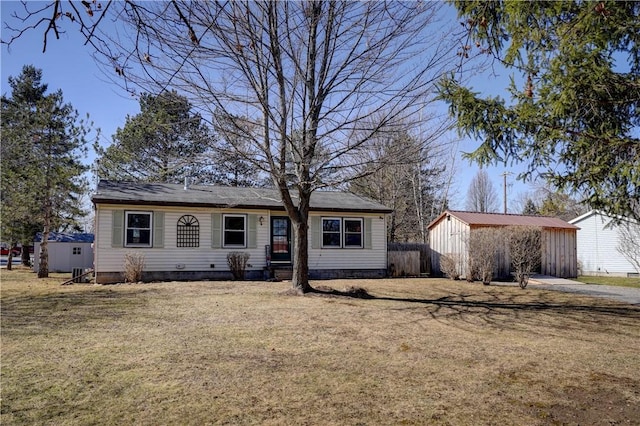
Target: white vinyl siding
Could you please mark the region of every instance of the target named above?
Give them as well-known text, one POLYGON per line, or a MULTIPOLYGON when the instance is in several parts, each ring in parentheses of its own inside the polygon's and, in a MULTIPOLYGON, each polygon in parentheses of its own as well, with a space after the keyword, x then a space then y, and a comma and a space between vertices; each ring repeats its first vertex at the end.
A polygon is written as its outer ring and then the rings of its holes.
MULTIPOLYGON (((164 247, 160 249, 139 249, 145 256, 145 271, 229 271, 226 256, 231 251, 241 251, 250 254, 248 270, 260 270, 266 266, 265 246, 270 244, 270 211, 264 210, 219 209, 168 207, 148 209, 156 216, 161 211, 164 216, 164 247), (226 214, 246 215, 248 231, 247 248, 222 248, 222 217, 226 214), (193 215, 198 221, 200 226, 200 247, 177 247, 176 222, 185 214, 193 215), (260 216, 266 217, 262 226, 257 220, 260 216), (256 232, 251 230, 254 223, 256 232)), ((386 269, 387 265, 386 229, 384 215, 378 214, 358 214, 363 221, 363 248, 355 249, 322 249, 319 245, 319 238, 313 236, 313 229, 319 229, 320 217, 330 217, 336 214, 317 212, 310 215, 309 250, 309 265, 311 269, 325 270, 330 269, 386 269), (318 246, 314 248, 314 241, 318 242, 318 246)), ((114 205, 102 204, 97 206, 96 215, 96 272, 121 272, 125 254, 138 249, 112 245, 113 234, 123 235, 123 231, 118 234, 112 231, 114 218, 119 217, 114 211, 135 211, 141 209, 133 205, 114 205)), ((282 212, 274 212, 273 215, 282 216, 282 212)), ((347 218, 354 218, 351 213, 347 218)))
POLYGON ((577 232, 577 257, 582 267, 582 273, 585 275, 608 275, 606 274, 625 276, 629 273, 636 272, 632 264, 621 254, 617 251, 618 239, 618 228, 611 223, 613 219, 595 211, 569 222, 580 228, 577 232))
MULTIPOLYGON (((153 212, 155 219, 161 212, 164 218, 164 243, 162 249, 153 250, 112 245, 112 238, 123 233, 112 232, 113 220, 119 218, 115 211, 135 210, 135 206, 99 205, 96 212, 96 251, 97 255, 96 272, 121 272, 125 253, 140 250, 145 256, 145 271, 229 271, 226 256, 229 251, 240 251, 249 253, 249 270, 261 269, 266 266, 265 246, 269 244, 269 231, 268 220, 263 225, 259 225, 257 218, 261 216, 269 218, 269 210, 249 212, 229 209, 228 212, 220 209, 194 208, 166 207, 161 211, 154 207, 153 212), (247 218, 248 234, 248 246, 243 248, 222 248, 221 221, 224 214, 243 215, 247 218), (179 219, 186 214, 192 215, 199 221, 200 231, 200 247, 177 247, 176 225, 179 219), (218 231, 214 232, 216 218, 220 218, 218 231)), ((155 234, 153 242, 155 249, 157 241, 155 234)))
POLYGON ((358 219, 362 220, 363 233, 362 237, 363 243, 363 248, 346 248, 340 249, 322 248, 321 219, 335 216, 324 215, 320 212, 312 212, 310 217, 309 268, 313 270, 326 270, 341 269, 346 270, 357 269, 387 269, 387 254, 386 227, 384 215, 376 214, 363 214, 358 218, 354 218, 352 214, 346 215, 340 219, 358 219))

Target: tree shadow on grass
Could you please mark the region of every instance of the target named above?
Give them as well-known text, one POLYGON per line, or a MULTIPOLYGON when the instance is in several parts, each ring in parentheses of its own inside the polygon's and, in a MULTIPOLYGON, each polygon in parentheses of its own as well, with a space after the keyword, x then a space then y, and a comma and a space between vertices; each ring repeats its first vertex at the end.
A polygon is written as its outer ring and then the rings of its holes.
POLYGON ((637 331, 640 326, 640 306, 609 301, 595 298, 578 298, 574 301, 558 301, 550 291, 529 292, 523 295, 532 299, 528 301, 518 301, 522 294, 466 293, 459 293, 431 299, 375 295, 360 287, 349 287, 343 290, 338 290, 324 286, 313 289, 312 294, 327 297, 338 297, 367 300, 397 302, 409 304, 409 306, 391 308, 397 310, 409 310, 421 313, 424 317, 442 322, 446 321, 450 326, 456 320, 456 326, 461 327, 466 323, 492 325, 499 329, 518 329, 527 326, 544 326, 546 334, 555 329, 567 330, 572 329, 587 331, 592 327, 599 329, 609 327, 616 332, 634 337, 639 336, 637 331), (628 331, 623 331, 620 327, 629 327, 628 331), (477 300, 480 296, 485 300, 477 300))

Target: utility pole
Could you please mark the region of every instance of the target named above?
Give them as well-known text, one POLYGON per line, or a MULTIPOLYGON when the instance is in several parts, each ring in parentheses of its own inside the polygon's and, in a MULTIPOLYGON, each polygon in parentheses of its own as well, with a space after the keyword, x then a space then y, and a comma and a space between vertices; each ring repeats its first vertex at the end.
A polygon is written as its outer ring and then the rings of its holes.
POLYGON ((513 173, 509 172, 506 171, 501 174, 503 177, 503 194, 504 210, 504 214, 507 214, 507 176, 512 174, 513 173))

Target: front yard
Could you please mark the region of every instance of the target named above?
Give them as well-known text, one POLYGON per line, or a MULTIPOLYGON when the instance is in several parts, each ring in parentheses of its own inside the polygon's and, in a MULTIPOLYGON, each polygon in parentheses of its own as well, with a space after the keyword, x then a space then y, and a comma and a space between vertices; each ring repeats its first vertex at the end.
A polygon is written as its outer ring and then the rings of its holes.
POLYGON ((38 281, 30 271, 2 271, 2 393, 1 424, 154 424, 456 424, 636 424, 640 416, 640 307, 564 293, 433 279, 330 281, 314 283, 340 289, 354 285, 366 288, 373 298, 365 299, 320 295, 286 296, 289 283, 243 282, 202 282, 101 286, 91 285, 59 286, 64 278, 38 281))

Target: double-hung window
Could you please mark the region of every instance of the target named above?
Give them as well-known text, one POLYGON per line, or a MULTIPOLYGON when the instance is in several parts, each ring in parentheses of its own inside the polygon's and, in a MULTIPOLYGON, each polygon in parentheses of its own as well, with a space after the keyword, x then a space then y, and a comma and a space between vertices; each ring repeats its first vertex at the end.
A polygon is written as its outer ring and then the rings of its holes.
POLYGON ((322 248, 363 248, 363 219, 359 218, 322 218, 321 227, 322 248))
POLYGON ((342 222, 340 218, 322 218, 322 247, 329 248, 341 248, 341 236, 342 222))
POLYGON ((344 218, 344 248, 363 248, 363 219, 344 218))
POLYGON ((246 247, 246 237, 247 221, 246 215, 223 215, 223 247, 246 247))
POLYGON ((151 247, 152 243, 151 239, 152 221, 152 212, 142 212, 131 211, 126 212, 125 221, 126 228, 125 233, 125 247, 151 247))

